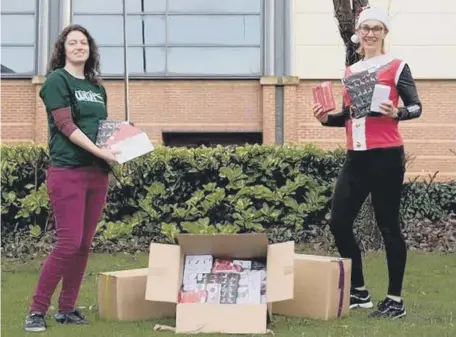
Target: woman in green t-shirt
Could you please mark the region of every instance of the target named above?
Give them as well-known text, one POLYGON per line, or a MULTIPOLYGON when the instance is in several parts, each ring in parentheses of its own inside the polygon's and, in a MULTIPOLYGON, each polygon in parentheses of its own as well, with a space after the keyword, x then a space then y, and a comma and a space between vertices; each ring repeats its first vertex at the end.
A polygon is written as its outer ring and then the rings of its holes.
POLYGON ((86 29, 78 25, 70 25, 63 30, 55 44, 46 79, 40 91, 40 96, 46 108, 49 128, 49 146, 51 161, 47 176, 47 188, 55 218, 57 238, 57 242, 52 252, 44 263, 30 309, 25 322, 25 331, 46 331, 45 316, 58 283, 62 281, 58 312, 54 317, 58 323, 88 324, 88 320, 74 307, 87 264, 90 246, 105 203, 108 189, 108 176, 109 164, 116 162, 115 152, 98 148, 95 144, 99 121, 107 119, 107 95, 99 77, 99 55, 96 43, 86 29))

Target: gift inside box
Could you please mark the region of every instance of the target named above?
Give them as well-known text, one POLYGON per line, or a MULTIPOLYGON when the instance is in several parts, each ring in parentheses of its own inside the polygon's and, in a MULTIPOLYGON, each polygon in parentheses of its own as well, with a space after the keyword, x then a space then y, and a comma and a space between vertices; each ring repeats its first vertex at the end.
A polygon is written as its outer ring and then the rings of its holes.
POLYGON ((148 285, 146 291, 146 300, 177 303, 176 320, 176 333, 230 333, 234 334, 265 333, 267 329, 268 308, 272 302, 281 301, 293 298, 294 277, 293 272, 294 241, 269 245, 265 233, 227 235, 226 234, 204 235, 196 235, 186 234, 177 236, 178 245, 169 245, 152 243, 150 247, 148 285))
POLYGON ((223 304, 266 304, 266 259, 247 259, 243 260, 224 257, 215 257, 211 255, 186 255, 183 274, 182 288, 179 295, 179 303, 200 303, 223 304))

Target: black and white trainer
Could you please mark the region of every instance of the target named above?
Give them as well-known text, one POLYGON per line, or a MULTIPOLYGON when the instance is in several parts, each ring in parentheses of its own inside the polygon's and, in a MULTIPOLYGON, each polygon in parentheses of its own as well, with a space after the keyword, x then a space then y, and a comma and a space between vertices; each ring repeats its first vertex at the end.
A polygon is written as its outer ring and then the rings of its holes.
POLYGON ((387 297, 383 301, 379 302, 376 309, 367 316, 374 318, 383 318, 396 319, 401 318, 406 316, 406 310, 405 305, 403 299, 399 302, 387 297))
POLYGON ((25 331, 30 332, 41 332, 46 331, 47 327, 45 319, 44 314, 40 313, 36 313, 32 312, 27 315, 25 321, 25 331))
POLYGON ((364 308, 368 309, 373 307, 373 304, 369 293, 368 290, 358 290, 354 288, 351 289, 350 300, 350 309, 359 308, 364 308))
POLYGON ((90 323, 80 311, 76 309, 76 310, 73 311, 68 313, 59 313, 55 314, 55 319, 57 323, 64 324, 71 324, 86 325, 90 323))

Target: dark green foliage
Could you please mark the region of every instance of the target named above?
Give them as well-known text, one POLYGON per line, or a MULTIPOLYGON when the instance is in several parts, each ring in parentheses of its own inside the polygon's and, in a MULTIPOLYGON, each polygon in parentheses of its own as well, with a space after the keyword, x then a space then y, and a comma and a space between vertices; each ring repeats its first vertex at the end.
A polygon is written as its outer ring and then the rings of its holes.
MULTIPOLYGON (((175 233, 243 233, 255 231, 266 231, 272 243, 289 240, 329 247, 332 241, 328 229, 331 195, 335 180, 345 157, 342 150, 324 152, 312 146, 291 147, 257 146, 188 149, 159 147, 151 154, 128 164, 114 167, 108 201, 94 241, 94 249, 101 251, 133 251, 145 249, 150 241, 174 242, 175 233)), ((52 237, 53 224, 45 184, 45 171, 48 160, 46 149, 38 146, 2 146, 2 246, 4 250, 27 240, 17 239, 27 237, 35 243, 39 242, 41 237, 52 237)), ((436 223, 456 212, 456 182, 439 183, 431 181, 412 181, 404 185, 402 217, 406 232, 411 221, 424 220, 436 223)), ((381 246, 381 238, 376 230, 371 207, 368 200, 359 215, 354 229, 362 239, 369 238, 366 248, 377 248, 381 246)))

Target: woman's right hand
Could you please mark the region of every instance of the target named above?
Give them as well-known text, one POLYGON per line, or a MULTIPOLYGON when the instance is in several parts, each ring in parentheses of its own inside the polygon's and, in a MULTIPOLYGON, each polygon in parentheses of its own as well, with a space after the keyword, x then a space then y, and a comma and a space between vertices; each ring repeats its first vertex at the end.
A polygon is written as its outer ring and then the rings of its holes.
POLYGON ((109 164, 113 164, 118 163, 117 159, 115 155, 120 153, 121 152, 117 150, 105 149, 100 149, 99 154, 98 152, 98 157, 104 160, 109 164))
POLYGON ((313 109, 314 117, 321 123, 326 123, 328 120, 328 115, 325 113, 323 113, 323 109, 321 105, 317 103, 313 105, 313 109))

